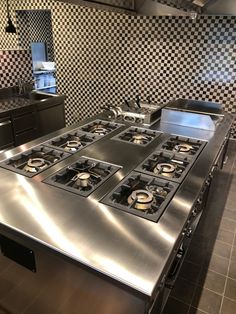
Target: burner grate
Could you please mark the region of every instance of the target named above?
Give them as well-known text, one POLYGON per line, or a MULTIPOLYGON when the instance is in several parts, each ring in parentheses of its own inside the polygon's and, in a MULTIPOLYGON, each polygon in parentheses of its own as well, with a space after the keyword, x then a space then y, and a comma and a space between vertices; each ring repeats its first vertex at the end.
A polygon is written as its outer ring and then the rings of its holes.
POLYGON ((193 160, 191 157, 166 151, 156 151, 150 155, 134 170, 145 173, 158 177, 170 180, 179 183, 183 180, 190 168, 193 162, 193 160))
POLYGON ((121 141, 130 143, 131 144, 142 146, 145 146, 152 142, 152 141, 163 133, 156 131, 154 131, 149 129, 134 127, 132 126, 123 132, 113 137, 113 139, 121 141))
POLYGON ((115 165, 104 162, 97 160, 85 157, 80 157, 76 162, 51 176, 43 181, 46 183, 63 189, 80 195, 86 197, 90 195, 94 190, 104 182, 117 171, 121 168, 115 165))
POLYGON ((164 143, 160 145, 160 149, 180 154, 184 156, 196 157, 201 151, 205 145, 206 143, 203 141, 197 139, 189 138, 178 136, 170 136, 164 143))
POLYGON ((122 126, 124 125, 122 124, 106 121, 101 120, 97 119, 99 120, 95 120, 79 128, 84 132, 89 133, 100 137, 104 136, 108 134, 122 126))
POLYGON ((0 166, 6 169, 10 170, 14 172, 19 173, 28 177, 32 177, 53 165, 62 160, 70 156, 70 154, 48 147, 40 145, 15 156, 4 161, 0 163, 0 166))
POLYGON ((173 196, 178 186, 178 184, 160 178, 156 178, 145 174, 141 174, 137 172, 133 171, 130 175, 123 180, 118 186, 103 199, 103 203, 115 207, 124 211, 155 222, 159 219, 167 205, 173 196))
POLYGON ((67 133, 57 137, 43 144, 45 145, 59 149, 69 153, 73 154, 85 147, 93 143, 99 139, 99 137, 88 134, 86 134, 80 131, 75 131, 73 132, 67 133))

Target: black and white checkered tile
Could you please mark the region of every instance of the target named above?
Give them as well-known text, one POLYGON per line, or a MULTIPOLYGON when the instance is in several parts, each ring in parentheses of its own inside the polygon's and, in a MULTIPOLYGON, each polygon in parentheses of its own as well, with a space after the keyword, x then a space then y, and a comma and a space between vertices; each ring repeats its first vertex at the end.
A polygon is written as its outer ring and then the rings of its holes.
POLYGON ((29 48, 31 42, 45 42, 47 47, 48 58, 49 62, 54 60, 53 41, 52 35, 51 16, 51 12, 48 10, 37 10, 25 11, 21 10, 17 12, 17 27, 19 35, 19 43, 20 47, 25 48, 29 48))
POLYGON ((0 88, 3 88, 17 85, 18 84, 18 80, 19 78, 28 80, 33 78, 32 77, 32 69, 31 56, 29 51, 25 50, 8 50, 10 51, 3 50, 5 51, 0 51, 0 88))
POLYGON ((157 17, 131 16, 67 4, 57 1, 29 0, 26 2, 13 1, 14 9, 20 10, 27 9, 33 10, 50 9, 52 13, 52 21, 55 59, 57 66, 57 79, 59 92, 64 93, 68 96, 66 103, 66 122, 70 124, 100 111, 100 107, 106 103, 121 104, 123 96, 131 98, 138 94, 145 99, 149 94, 156 102, 165 103, 171 99, 180 97, 213 101, 222 103, 227 111, 234 113, 236 108, 235 100, 236 88, 236 17, 230 16, 200 16, 195 20, 185 17, 157 17))

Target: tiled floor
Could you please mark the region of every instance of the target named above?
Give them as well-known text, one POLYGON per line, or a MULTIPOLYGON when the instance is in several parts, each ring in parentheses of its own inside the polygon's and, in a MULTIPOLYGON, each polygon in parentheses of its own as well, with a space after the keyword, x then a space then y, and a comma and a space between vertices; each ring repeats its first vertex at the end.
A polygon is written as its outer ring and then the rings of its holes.
POLYGON ((228 150, 228 160, 223 169, 216 174, 209 196, 207 208, 202 216, 198 227, 195 233, 175 285, 172 291, 164 310, 164 314, 194 314, 208 313, 211 314, 236 314, 236 153, 236 141, 231 141, 228 150))

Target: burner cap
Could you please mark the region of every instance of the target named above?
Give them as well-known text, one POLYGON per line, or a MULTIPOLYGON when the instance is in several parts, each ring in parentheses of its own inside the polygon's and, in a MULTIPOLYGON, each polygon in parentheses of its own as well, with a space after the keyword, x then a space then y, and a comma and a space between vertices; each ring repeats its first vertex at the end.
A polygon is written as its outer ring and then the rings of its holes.
POLYGON ((174 150, 179 152, 182 153, 186 153, 193 149, 193 146, 188 144, 186 144, 182 143, 184 144, 179 144, 175 145, 174 150))
POLYGON ((26 166, 24 168, 25 171, 30 172, 37 172, 38 170, 39 169, 37 168, 42 169, 46 166, 47 166, 46 161, 42 158, 30 158, 27 162, 26 166))
POLYGON ((71 180, 76 181, 76 185, 80 187, 87 187, 89 182, 90 174, 87 172, 83 172, 76 174, 73 178, 73 179, 71 180))
POLYGON ((67 141, 65 149, 66 150, 71 151, 69 150, 75 151, 81 146, 81 142, 78 140, 69 140, 71 141, 67 141))
POLYGON ((145 136, 141 134, 136 134, 132 136, 132 139, 133 143, 138 144, 142 144, 146 141, 148 141, 148 138, 145 136))
POLYGON ((159 174, 163 175, 164 176, 171 176, 175 170, 176 168, 175 166, 169 163, 160 163, 155 166, 157 167, 155 167, 153 172, 159 174))
POLYGON ((150 208, 150 206, 153 200, 153 194, 150 192, 146 190, 140 189, 141 190, 136 190, 132 192, 130 196, 128 197, 128 201, 127 199, 129 205, 135 202, 134 204, 134 208, 144 211, 150 208))

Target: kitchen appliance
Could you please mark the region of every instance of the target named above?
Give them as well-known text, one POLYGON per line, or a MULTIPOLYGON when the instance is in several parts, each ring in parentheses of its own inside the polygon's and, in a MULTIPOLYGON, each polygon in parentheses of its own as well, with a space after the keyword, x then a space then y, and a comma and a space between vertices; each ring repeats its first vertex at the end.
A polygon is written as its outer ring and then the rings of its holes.
POLYGON ((32 177, 36 175, 50 167, 60 161, 70 156, 70 154, 63 152, 63 151, 51 148, 41 145, 39 145, 29 150, 14 156, 0 163, 0 167, 4 168, 23 175, 28 177, 32 177))
POLYGON ((98 119, 86 124, 79 128, 80 129, 84 132, 93 134, 101 137, 105 135, 106 135, 124 125, 122 124, 106 121, 98 119))
POLYGON ((45 145, 59 149, 73 154, 85 147, 93 143, 100 138, 99 137, 99 136, 92 135, 84 133, 80 131, 76 130, 77 131, 72 131, 68 133, 63 134, 60 136, 54 138, 44 143, 44 145, 45 145))
POLYGON ((163 108, 161 115, 161 122, 174 124, 181 125, 185 127, 188 127, 212 131, 215 132, 217 127, 223 119, 223 110, 222 105, 212 102, 201 101, 185 99, 178 99, 170 102, 163 108))
POLYGON ((102 200, 104 203, 110 205, 127 212, 149 220, 157 222, 157 221, 163 212, 169 201, 170 201, 178 186, 176 183, 144 174, 133 171, 130 175, 123 180, 119 185, 102 200))
POLYGON ((142 146, 145 146, 152 142, 155 139, 163 133, 156 131, 148 129, 136 127, 131 126, 131 127, 113 137, 112 139, 120 141, 127 142, 131 144, 142 146))
POLYGON ((116 165, 111 164, 82 156, 74 163, 62 170, 47 178, 44 182, 63 189, 80 195, 86 197, 90 194, 99 186, 103 183, 111 176, 121 168, 116 165))
POLYGON ((139 124, 141 124, 145 126, 149 126, 153 124, 159 120, 161 115, 161 110, 165 105, 156 104, 152 102, 149 97, 146 102, 139 100, 141 99, 137 96, 135 100, 129 100, 125 99, 123 104, 120 106, 114 106, 109 104, 102 107, 105 111, 104 112, 107 117, 108 118, 113 120, 122 121, 139 124))
MULTIPOLYGON (((183 128, 185 132, 183 136, 170 134, 171 128, 164 134, 158 131, 163 131, 160 121, 150 129, 132 127, 126 122, 121 130, 112 128, 105 134, 102 130, 99 140, 72 154, 56 148, 43 146, 40 139, 2 154, 0 159, 6 164, 12 159, 17 160, 28 152, 42 146, 49 151, 54 151, 70 157, 41 171, 40 175, 24 180, 23 173, 15 167, 0 169, 1 185, 0 246, 3 253, 0 257, 0 266, 5 265, 7 259, 14 261, 14 274, 8 278, 17 298, 24 300, 21 310, 31 312, 70 313, 72 308, 77 309, 84 313, 105 313, 111 309, 118 314, 128 314, 161 313, 169 291, 172 287, 187 251, 191 236, 204 208, 214 169, 224 160, 227 137, 233 119, 230 114, 225 114, 224 119, 214 134, 208 132, 207 143, 205 133, 199 129, 198 139, 190 137, 192 128, 183 128), (180 178, 168 175, 160 176, 159 170, 142 169, 152 158, 156 162, 159 157, 170 158, 160 162, 166 164, 173 162, 182 168, 180 178), (149 145, 143 142, 143 138, 131 137, 135 134, 150 138, 149 145), (24 285, 27 295, 21 285, 16 285, 21 279, 24 272, 24 285), (124 135, 128 130, 128 139, 114 139, 118 135, 124 135)), ((94 126, 101 127, 99 120, 109 124, 101 113, 87 124, 79 123, 73 131, 70 126, 64 135, 75 132, 81 133, 94 137, 94 126), (86 133, 81 129, 85 127, 86 133)), ((7 310, 13 312, 15 303, 9 302, 7 310)), ((54 140, 49 133, 43 140, 47 141, 54 140)), ((178 126, 175 134, 182 134, 182 127, 178 126)), ((63 136, 61 129, 55 133, 57 138, 63 136)), ((41 163, 40 156, 35 156, 35 163, 41 163)), ((168 172, 169 166, 164 165, 168 172)))

